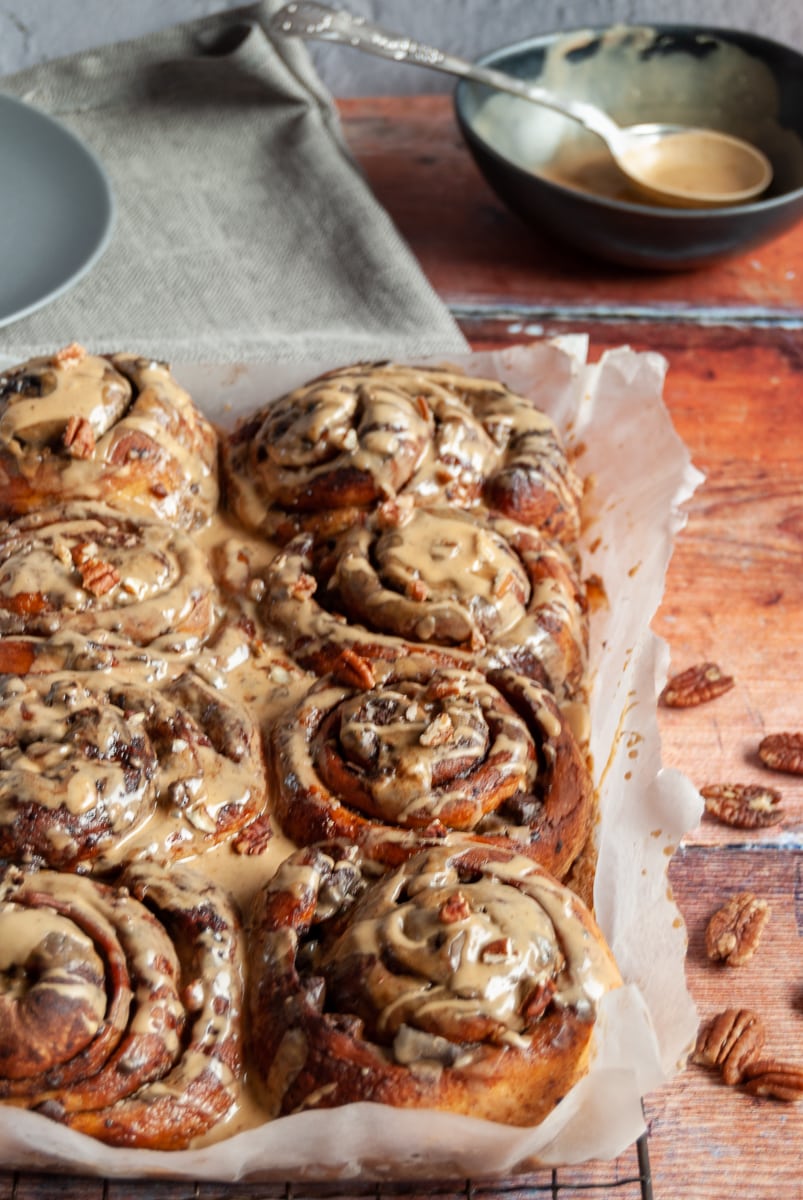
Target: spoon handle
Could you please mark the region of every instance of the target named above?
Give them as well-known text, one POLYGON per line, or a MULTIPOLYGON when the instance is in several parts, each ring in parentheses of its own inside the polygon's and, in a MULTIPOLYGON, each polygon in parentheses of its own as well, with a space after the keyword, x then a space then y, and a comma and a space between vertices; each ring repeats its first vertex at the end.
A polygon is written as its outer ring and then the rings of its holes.
POLYGON ((475 81, 495 89, 507 92, 556 111, 575 120, 610 143, 620 134, 620 127, 602 111, 591 105, 570 98, 558 97, 545 89, 497 70, 472 63, 401 34, 393 33, 369 22, 364 18, 308 0, 294 0, 276 13, 269 24, 272 33, 340 44, 400 63, 408 63, 475 81))

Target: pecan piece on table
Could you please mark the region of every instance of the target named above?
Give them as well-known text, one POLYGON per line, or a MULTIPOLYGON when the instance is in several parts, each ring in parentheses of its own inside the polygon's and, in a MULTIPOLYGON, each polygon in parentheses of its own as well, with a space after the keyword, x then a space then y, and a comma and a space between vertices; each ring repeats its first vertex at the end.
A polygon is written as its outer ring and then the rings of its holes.
POLYGON ((747 1066, 742 1084, 750 1094, 791 1102, 803 1100, 803 1065, 785 1062, 774 1059, 760 1059, 752 1062, 747 1066))
POLYGON ((659 697, 659 703, 668 707, 690 707, 712 700, 734 687, 734 677, 724 674, 718 665, 712 662, 704 662, 691 667, 669 679, 659 697))
POLYGON ((711 917, 706 930, 706 953, 712 961, 724 961, 730 966, 741 966, 749 960, 757 949, 762 932, 769 917, 769 907, 766 901, 760 899, 750 892, 743 892, 735 895, 711 917))
POLYGON ((795 774, 803 774, 803 733, 797 732, 784 732, 768 735, 761 740, 758 749, 759 757, 764 765, 775 770, 795 774))
POLYGON ((752 1010, 731 1008, 720 1013, 700 1029, 692 1058, 694 1062, 707 1066, 720 1068, 723 1080, 727 1085, 733 1085, 741 1081, 749 1064, 755 1060, 763 1048, 765 1037, 764 1027, 759 1017, 752 1010))
POLYGON ((785 815, 781 805, 782 795, 776 789, 760 785, 732 784, 706 785, 700 789, 705 805, 706 811, 727 825, 746 829, 767 827, 779 823, 785 815))

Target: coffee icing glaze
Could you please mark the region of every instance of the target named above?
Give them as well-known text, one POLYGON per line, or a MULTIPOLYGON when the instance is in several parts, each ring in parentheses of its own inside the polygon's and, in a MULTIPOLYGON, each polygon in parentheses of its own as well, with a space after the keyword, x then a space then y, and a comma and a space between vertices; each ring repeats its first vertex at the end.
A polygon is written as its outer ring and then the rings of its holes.
POLYGON ((348 846, 300 851, 286 860, 255 901, 250 930, 260 966, 250 988, 251 1018, 256 1032, 255 1053, 269 1106, 277 1113, 337 1105, 359 1097, 409 1107, 440 1108, 523 1124, 542 1120, 585 1068, 596 1010, 603 995, 622 981, 594 921, 578 899, 512 846, 484 849, 452 836, 421 851, 400 868, 374 880, 361 873, 348 846))
POLYGON ((185 639, 189 650, 197 647, 211 632, 217 618, 216 588, 204 553, 190 535, 159 521, 128 516, 104 504, 72 503, 0 522, 0 633, 52 634, 63 628, 85 634, 107 630, 144 646, 168 634, 176 647, 185 639))
POLYGON ((97 672, 84 675, 73 673, 3 677, 0 685, 0 854, 64 869, 104 869, 144 855, 161 859, 194 856, 208 846, 233 836, 263 810, 266 790, 257 726, 242 708, 208 686, 199 676, 186 672, 159 689, 132 681, 130 673, 97 672), (163 820, 154 822, 156 838, 148 823, 159 814, 163 820))
POLYGON ((38 1108, 73 1127, 112 1144, 179 1149, 229 1115, 241 1092, 242 1064, 240 1034, 244 965, 241 924, 229 898, 198 872, 149 864, 130 868, 117 888, 84 878, 45 871, 25 875, 12 867, 0 880, 0 928, 3 932, 1 1012, 13 1024, 28 1027, 27 1044, 39 1050, 39 1062, 27 1062, 24 1055, 0 1082, 0 1096, 18 1104, 38 1108), (35 1041, 29 1015, 34 1011, 44 1018, 35 1041), (71 1046, 62 1043, 65 1026, 75 1033, 71 1046), (27 986, 7 987, 7 979, 27 980, 27 986))
POLYGON ((0 375, 0 514, 9 515, 75 499, 105 500, 122 508, 161 517, 182 528, 196 528, 207 521, 218 505, 217 435, 164 364, 128 354, 94 356, 74 344, 51 356, 32 359, 0 375))
POLYGON ((578 535, 581 486, 567 458, 553 422, 528 401, 497 382, 442 369, 408 367, 389 363, 365 364, 334 371, 282 397, 241 426, 224 448, 224 467, 230 503, 246 527, 264 530, 284 541, 304 527, 344 528, 377 503, 405 494, 426 505, 443 502, 467 508, 484 500, 493 508, 568 542, 578 535))
POLYGON ((367 858, 394 866, 415 852, 423 837, 438 838, 453 830, 468 832, 486 846, 515 839, 522 850, 562 878, 587 840, 591 824, 593 787, 583 757, 552 696, 541 685, 510 672, 490 673, 436 666, 422 657, 398 661, 372 688, 356 687, 325 678, 275 722, 268 742, 274 813, 284 832, 298 844, 341 838, 356 844, 367 858))
POLYGON ((338 656, 347 651, 371 659, 396 659, 402 654, 429 653, 442 663, 493 668, 513 667, 549 686, 560 701, 582 698, 587 656, 588 621, 585 594, 569 552, 557 542, 546 541, 535 531, 495 514, 392 504, 322 549, 306 534, 295 538, 274 560, 266 573, 262 617, 284 640, 287 648, 302 664, 321 672, 337 669, 338 656))
MULTIPOLYGON (((43 545, 34 541, 43 528, 39 511, 6 523, 13 528, 5 582, 7 634, 0 640, 0 848, 27 868, 26 897, 50 874, 39 862, 77 873, 62 886, 84 897, 85 884, 107 897, 67 936, 61 892, 38 929, 18 889, 8 897, 9 943, 65 945, 68 963, 81 962, 80 982, 50 974, 51 992, 72 1036, 94 1046, 101 994, 95 933, 108 899, 101 878, 122 884, 113 910, 144 896, 161 924, 158 909, 204 912, 198 884, 180 882, 183 899, 165 900, 165 864, 187 858, 244 910, 295 847, 264 815, 265 784, 257 728, 282 730, 282 753, 302 754, 324 700, 337 696, 337 734, 351 767, 377 771, 367 785, 369 808, 356 810, 370 836, 356 835, 368 862, 365 878, 348 859, 319 872, 317 849, 296 873, 292 906, 307 904, 314 884, 317 920, 338 914, 380 864, 397 865, 420 848, 422 834, 434 853, 454 815, 479 855, 580 844, 561 824, 573 803, 585 837, 591 802, 584 763, 559 709, 583 704, 585 613, 571 549, 580 489, 552 425, 523 400, 490 381, 471 381, 457 372, 355 367, 311 386, 307 408, 286 404, 233 438, 224 451, 250 478, 231 483, 230 500, 249 532, 214 506, 209 444, 177 399, 166 367, 123 355, 100 359, 72 349, 5 374, 0 382, 0 494, 15 509, 37 507, 58 474, 83 499, 60 510, 43 545), (310 536, 277 555, 265 532, 281 537, 329 505, 327 476, 333 462, 348 524, 355 513, 371 535, 380 534, 376 590, 363 588, 365 562, 377 564, 349 532, 349 556, 339 564, 330 543, 310 536), (406 613, 413 636, 380 631, 351 642, 357 624, 343 597, 371 590, 368 605, 406 613), (494 495, 499 509, 525 494, 519 484, 551 480, 545 488, 549 542, 484 502, 494 495), (460 797, 456 775, 483 770, 516 802, 512 810, 491 809, 482 793, 460 797), (570 783, 556 813, 538 789, 570 749, 570 783), (88 459, 69 451, 62 414, 85 419, 95 445, 88 459), (191 485, 174 495, 136 473, 150 458, 191 485), (88 561, 111 567, 120 579, 95 591, 80 570, 88 561), (246 455, 269 447, 271 491, 268 511, 260 471, 246 455), (427 694, 421 658, 451 677, 427 694), (181 551, 168 525, 198 527, 181 551), (504 714, 491 717, 492 691, 506 696, 504 714), (195 429, 203 448, 190 451, 184 428, 195 429), (347 492, 356 477, 374 499, 347 492), (13 926, 24 908, 28 934, 13 926), (196 598, 188 605, 178 598, 181 586, 196 598)), ((211 915, 200 942, 205 948, 188 982, 185 950, 169 950, 149 923, 114 933, 137 967, 100 1025, 116 1031, 129 1019, 136 1035, 186 1047, 133 1087, 128 1116, 72 1112, 62 1082, 86 1052, 65 1053, 42 1110, 94 1135, 137 1146, 208 1142, 264 1120, 287 1062, 292 1078, 310 1032, 301 1020, 278 1042, 268 1099, 244 1086, 237 1025, 226 1023, 233 968, 211 915), (140 1001, 155 985, 157 967, 173 977, 166 1019, 140 1001), (158 1133, 145 1117, 148 1110, 171 1114, 158 1133)), ((520 950, 521 982, 497 1000, 513 1016, 493 1050, 526 1056, 528 1072, 491 1119, 540 1120, 525 1097, 536 1090, 549 1108, 569 1083, 558 1048, 587 1042, 591 1010, 573 1011, 571 1031, 520 1029, 522 1010, 512 998, 549 968, 528 942, 520 950)), ((389 1017, 380 1056, 417 1080, 463 1058, 465 1045, 443 1054, 444 1035, 389 1017)), ((324 1073, 298 1103, 303 1107, 393 1096, 342 1089, 324 1073)), ((471 921, 462 979, 498 966, 471 921)), ((323 791, 307 767, 274 766, 274 791, 284 778, 323 791)), ((339 836, 340 828, 317 816, 316 839, 339 836)), ((471 1051, 468 1059, 486 1079, 491 1061, 471 1051)), ((446 1107, 465 1112, 466 1096, 452 1094, 446 1107)), ((184 880, 184 867, 170 867, 170 884, 184 880)))

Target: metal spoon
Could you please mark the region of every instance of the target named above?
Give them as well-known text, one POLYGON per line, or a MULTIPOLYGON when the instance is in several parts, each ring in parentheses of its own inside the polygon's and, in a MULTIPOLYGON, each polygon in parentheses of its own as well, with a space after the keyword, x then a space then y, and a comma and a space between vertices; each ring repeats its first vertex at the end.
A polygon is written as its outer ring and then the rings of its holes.
POLYGON ((269 27, 274 34, 338 43, 400 63, 409 63, 465 78, 528 100, 573 119, 604 141, 619 169, 638 191, 654 202, 675 207, 716 207, 743 203, 763 193, 772 179, 772 165, 761 151, 741 139, 714 130, 662 124, 619 125, 603 111, 589 103, 556 95, 544 88, 491 68, 471 63, 402 35, 391 33, 359 17, 307 0, 294 0, 275 14, 269 27))

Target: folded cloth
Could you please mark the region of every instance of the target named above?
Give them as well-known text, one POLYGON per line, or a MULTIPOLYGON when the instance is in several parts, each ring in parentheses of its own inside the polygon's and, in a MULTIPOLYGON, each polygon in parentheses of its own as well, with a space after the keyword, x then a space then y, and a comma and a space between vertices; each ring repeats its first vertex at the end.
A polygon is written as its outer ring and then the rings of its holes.
POLYGON ((301 42, 269 36, 269 19, 282 0, 264 2, 29 69, 0 80, 0 89, 58 118, 94 150, 110 176, 119 211, 111 244, 97 265, 72 289, 43 309, 0 330, 0 353, 28 357, 76 339, 97 353, 124 349, 173 361, 348 360, 460 352, 467 346, 455 323, 422 274, 419 265, 348 155, 335 110, 301 42))

